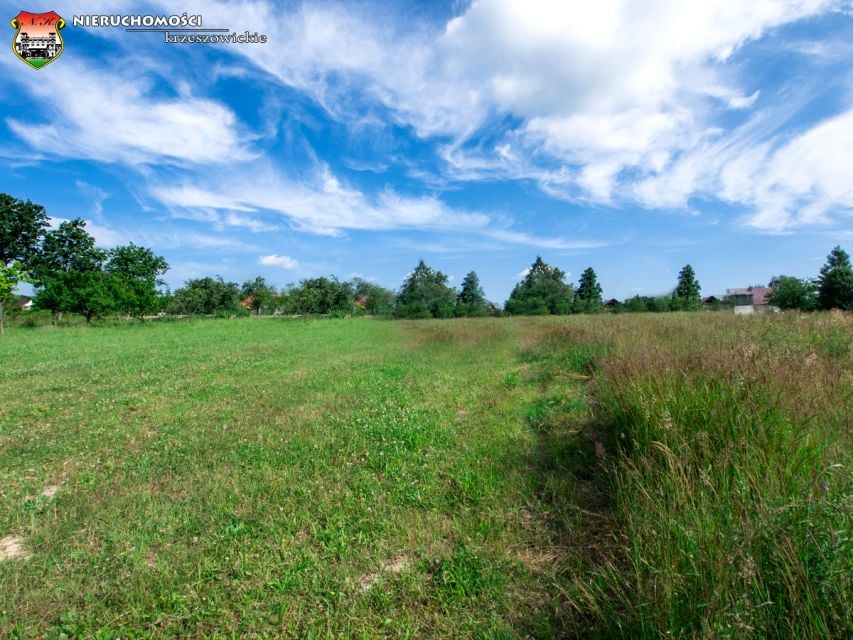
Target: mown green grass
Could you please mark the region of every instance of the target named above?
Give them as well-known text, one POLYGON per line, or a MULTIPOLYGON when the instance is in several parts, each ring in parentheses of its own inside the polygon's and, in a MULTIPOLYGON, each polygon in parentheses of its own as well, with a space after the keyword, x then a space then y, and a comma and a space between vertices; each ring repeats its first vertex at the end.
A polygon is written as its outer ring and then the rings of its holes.
POLYGON ((420 321, 250 319, 133 323, 87 327, 11 328, 0 344, 0 539, 15 535, 29 557, 0 560, 0 637, 292 637, 296 638, 845 637, 850 635, 851 556, 850 515, 851 319, 830 315, 736 318, 724 313, 420 321))
POLYGON ((349 637, 504 637, 555 634, 551 528, 545 522, 536 454, 541 438, 525 418, 525 408, 542 395, 541 385, 526 379, 517 346, 542 330, 543 323, 479 321, 464 322, 246 319, 9 331, 0 345, 3 368, 0 377, 0 536, 15 535, 24 540, 29 559, 0 561, 0 635, 28 637, 230 637, 234 636, 349 637), (58 486, 55 496, 39 496, 50 485, 58 486))

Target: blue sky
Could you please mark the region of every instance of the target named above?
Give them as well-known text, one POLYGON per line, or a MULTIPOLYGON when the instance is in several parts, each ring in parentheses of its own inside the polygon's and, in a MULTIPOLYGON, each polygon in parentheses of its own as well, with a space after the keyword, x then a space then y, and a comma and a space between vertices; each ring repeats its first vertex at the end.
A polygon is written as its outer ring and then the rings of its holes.
POLYGON ((693 264, 705 295, 768 281, 773 274, 814 276, 833 245, 853 246, 853 4, 849 1, 654 0, 417 2, 72 2, 24 6, 0 1, 10 43, 15 32, 7 23, 21 10, 56 11, 67 20, 62 57, 37 72, 11 55, 0 55, 0 167, 0 191, 43 204, 56 220, 83 217, 102 246, 136 242, 163 254, 172 266, 166 278, 174 289, 190 277, 218 274, 237 283, 260 274, 279 286, 315 275, 362 276, 395 289, 421 257, 459 282, 469 270, 477 270, 489 298, 501 303, 538 253, 576 278, 587 265, 595 267, 607 297, 667 293, 684 263, 693 264), (204 26, 267 34, 267 44, 165 44, 162 34, 71 26, 74 14, 170 15, 185 12, 203 16, 204 26))

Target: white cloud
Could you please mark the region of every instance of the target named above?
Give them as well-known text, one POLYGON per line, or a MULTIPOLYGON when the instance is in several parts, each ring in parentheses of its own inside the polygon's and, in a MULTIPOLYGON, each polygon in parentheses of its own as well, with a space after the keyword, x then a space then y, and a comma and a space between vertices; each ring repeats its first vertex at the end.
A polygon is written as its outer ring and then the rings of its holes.
MULTIPOLYGON (((429 229, 452 232, 466 236, 462 244, 451 240, 434 245, 419 240, 414 248, 429 251, 466 251, 476 247, 476 238, 503 244, 517 244, 546 249, 574 251, 583 251, 611 245, 612 241, 538 236, 498 226, 486 213, 452 208, 437 198, 405 196, 387 189, 372 198, 358 190, 339 181, 325 166, 320 166, 310 180, 296 180, 268 171, 249 176, 237 175, 218 177, 209 184, 154 185, 150 189, 151 195, 173 210, 174 215, 212 223, 217 228, 229 220, 232 225, 239 211, 240 225, 252 229, 253 215, 277 213, 287 218, 295 229, 323 235, 338 235, 348 230, 390 230, 429 229)), ((267 225, 256 220, 262 231, 267 225)))
MULTIPOLYGON (((610 204, 632 197, 625 189, 637 176, 667 174, 675 157, 696 147, 709 135, 719 134, 711 124, 717 114, 727 109, 750 109, 760 96, 755 87, 743 92, 725 61, 746 41, 760 37, 766 30, 825 10, 835 3, 820 1, 763 1, 744 5, 738 0, 714 2, 675 0, 591 3, 538 0, 522 3, 504 0, 481 0, 450 24, 436 46, 436 57, 454 60, 452 77, 441 77, 443 83, 455 88, 459 97, 455 107, 474 119, 453 133, 463 136, 478 126, 483 113, 495 110, 522 118, 522 122, 492 154, 468 155, 456 153, 452 167, 459 177, 488 177, 490 172, 504 170, 514 177, 533 177, 550 195, 610 204), (465 104, 475 94, 481 110, 465 104), (501 55, 479 55, 483 51, 496 51, 501 55)), ((688 193, 698 187, 682 174, 688 193)), ((418 103, 429 109, 437 106, 426 97, 418 103)))
MULTIPOLYGON (((221 211, 216 208, 207 206, 192 206, 172 210, 172 216, 177 219, 186 219, 210 224, 215 231, 221 232, 228 228, 246 229, 253 233, 265 233, 282 230, 279 225, 270 224, 260 219, 256 211, 248 208, 235 211, 228 209, 227 203, 223 203, 221 211)), ((195 196, 191 193, 190 200, 195 196)), ((203 192, 199 197, 203 197, 203 192)))
POLYGON ((850 216, 853 211, 853 183, 849 176, 849 167, 853 165, 853 109, 823 121, 778 145, 762 140, 763 117, 715 143, 706 145, 682 157, 670 167, 668 172, 640 181, 635 187, 635 198, 652 207, 687 207, 687 198, 694 193, 706 194, 729 202, 747 206, 750 210, 744 220, 747 225, 759 230, 778 233, 802 225, 824 224, 839 216, 850 216))
MULTIPOLYGON (((850 209, 849 192, 838 173, 844 165, 818 156, 819 140, 844 157, 844 131, 819 126, 785 142, 776 130, 724 133, 717 127, 722 115, 766 109, 767 95, 739 78, 741 68, 730 61, 736 51, 774 28, 845 6, 845 0, 603 0, 591 3, 578 0, 475 0, 445 25, 390 20, 378 9, 347 3, 304 3, 288 12, 272 1, 216 2, 187 1, 186 11, 204 14, 205 24, 266 33, 274 45, 227 47, 228 54, 243 58, 278 81, 311 95, 335 117, 350 123, 377 115, 412 127, 422 136, 440 136, 447 178, 459 180, 504 178, 533 180, 551 197, 616 205, 632 200, 646 206, 686 208, 691 195, 710 195, 751 207, 748 225, 777 232, 796 225, 820 224, 850 209), (484 126, 491 132, 489 147, 469 144, 484 126), (803 153, 809 167, 800 175, 794 170, 796 153, 803 153)), ((50 122, 32 125, 21 118, 7 120, 10 129, 39 153, 137 164, 218 165, 253 157, 252 140, 232 110, 183 86, 178 97, 156 95, 144 79, 68 60, 52 69, 52 83, 44 83, 37 74, 12 74, 52 115, 50 122)), ((281 213, 297 228, 332 235, 347 229, 484 229, 490 220, 479 212, 453 210, 436 198, 407 196, 388 190, 370 198, 325 171, 304 179, 284 178, 272 171, 197 176, 153 190, 159 201, 192 215, 207 215, 214 224, 264 232, 271 227, 252 214, 261 210, 281 213)), ((514 240, 533 246, 573 249, 569 240, 524 238, 514 240)), ((152 4, 170 12, 173 5, 160 0, 152 4)))
MULTIPOLYGON (((491 110, 510 113, 529 121, 540 117, 539 127, 552 118, 557 129, 565 128, 563 119, 604 114, 615 120, 616 134, 635 147, 633 139, 617 134, 635 126, 641 137, 670 119, 678 124, 694 110, 688 97, 710 95, 742 109, 752 99, 728 84, 718 66, 746 41, 760 37, 766 30, 838 6, 839 0, 762 0, 745 5, 739 0, 605 0, 595 3, 560 0, 477 0, 461 15, 451 20, 443 30, 378 28, 363 14, 345 5, 304 5, 289 14, 281 14, 268 2, 244 3, 240 24, 268 30, 284 48, 244 47, 237 52, 289 85, 312 91, 332 110, 338 108, 333 84, 348 79, 344 92, 355 83, 398 112, 397 116, 417 126, 421 132, 464 135, 479 126, 491 110)), ((230 3, 204 3, 204 9, 213 21, 233 22, 234 16, 230 3)), ((558 131, 556 137, 568 141, 574 137, 558 131)), ((605 140, 605 149, 619 141, 605 140)))
POLYGON ((488 217, 482 213, 456 210, 449 207, 437 198, 404 196, 388 189, 371 199, 358 190, 341 183, 326 167, 321 167, 306 180, 291 179, 271 171, 257 172, 250 176, 238 175, 222 176, 206 185, 184 183, 173 186, 156 186, 151 189, 152 195, 167 206, 188 209, 224 209, 249 213, 261 210, 276 212, 287 217, 296 229, 335 236, 343 230, 374 230, 412 228, 463 229, 479 228, 488 223, 488 217))
POLYGON ((124 231, 115 229, 108 226, 99 224, 87 220, 86 229, 94 237, 98 246, 109 248, 128 243, 131 241, 124 231))
POLYGON ((221 221, 224 225, 239 228, 245 228, 254 233, 266 233, 281 230, 280 226, 265 223, 250 215, 245 214, 232 211, 228 211, 221 216, 221 221))
POLYGON ((613 244, 612 242, 606 242, 582 240, 570 240, 563 238, 546 238, 534 236, 524 232, 520 232, 498 229, 488 229, 483 231, 484 235, 506 243, 519 244, 548 249, 563 250, 586 250, 604 247, 613 244))
MULTIPOLYGON (((389 108, 395 120, 414 126, 420 134, 452 137, 444 155, 450 177, 463 180, 502 177, 535 180, 546 193, 558 197, 610 204, 633 200, 663 206, 683 206, 692 194, 706 190, 707 171, 690 161, 699 146, 711 150, 708 140, 722 138, 715 124, 726 111, 756 109, 761 95, 757 87, 741 85, 738 66, 728 64, 734 52, 774 28, 842 7, 842 0, 716 0, 603 0, 596 3, 560 0, 477 0, 442 28, 396 26, 379 29, 365 13, 348 5, 306 4, 283 16, 268 2, 243 3, 240 24, 268 31, 280 48, 244 47, 234 51, 283 82, 311 94, 334 115, 343 119, 354 114, 354 90, 389 108), (482 126, 506 114, 516 119, 491 149, 461 150, 482 126), (677 185, 674 194, 657 187, 677 185)), ((811 213, 798 216, 799 223, 822 220, 830 201, 823 197, 813 198, 789 184, 778 193, 779 202, 771 204, 769 194, 744 201, 759 207, 753 224, 768 226, 762 215, 778 223, 784 216, 766 213, 803 204, 811 213)), ((230 3, 205 3, 205 15, 221 22, 233 20, 230 3)), ((711 159, 721 171, 721 160, 711 159)))
POLYGON ((130 164, 225 164, 251 158, 246 135, 232 110, 216 101, 187 94, 176 97, 156 96, 144 77, 127 71, 115 72, 71 59, 51 68, 50 83, 37 74, 9 73, 9 77, 14 78, 47 113, 47 119, 9 118, 6 122, 13 133, 33 148, 47 155, 130 164))
MULTIPOLYGON (((85 225, 85 229, 95 240, 97 246, 104 248, 109 248, 130 242, 125 232, 84 219, 85 225)), ((51 229, 58 229, 61 224, 70 220, 65 218, 50 217, 49 222, 51 229)))
POLYGON ((290 257, 271 254, 272 255, 261 256, 258 260, 259 264, 267 266, 275 266, 287 269, 294 269, 298 267, 298 261, 290 257))
POLYGON ((98 187, 89 184, 81 180, 76 180, 75 184, 82 193, 93 200, 93 214, 96 218, 100 217, 103 211, 103 202, 109 197, 108 193, 98 187))
POLYGON ((742 168, 746 175, 738 175, 731 171, 721 176, 723 193, 733 200, 752 204, 756 211, 746 219, 750 226, 769 231, 780 231, 793 226, 828 222, 831 213, 842 212, 849 216, 853 213, 853 180, 850 175, 853 164, 853 109, 821 123, 760 159, 755 155, 742 168))
MULTIPOLYGON (((154 230, 120 229, 84 218, 86 225, 86 230, 95 240, 98 247, 109 248, 130 243, 151 247, 156 250, 171 249, 202 249, 253 252, 257 250, 256 246, 227 237, 179 229, 172 229, 168 228, 154 230)), ((49 221, 51 228, 56 229, 63 222, 67 222, 65 218, 50 217, 49 221)))

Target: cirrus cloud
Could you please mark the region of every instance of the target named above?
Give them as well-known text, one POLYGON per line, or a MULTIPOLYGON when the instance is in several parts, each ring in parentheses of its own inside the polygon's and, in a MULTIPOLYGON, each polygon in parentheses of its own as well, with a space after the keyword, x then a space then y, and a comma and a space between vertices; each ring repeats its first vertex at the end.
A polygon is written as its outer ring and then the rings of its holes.
MULTIPOLYGON (((283 45, 286 53, 248 47, 237 52, 282 83, 312 95, 331 114, 344 122, 371 101, 387 110, 390 120, 414 127, 420 136, 447 141, 441 153, 447 180, 523 179, 535 181, 544 192, 556 198, 617 206, 638 202, 647 206, 670 205, 650 196, 654 183, 678 182, 684 197, 669 199, 684 209, 689 196, 709 193, 706 187, 719 179, 688 167, 697 148, 721 148, 742 134, 718 124, 731 113, 761 110, 761 89, 744 80, 734 54, 778 28, 848 7, 846 0, 761 0, 745 4, 739 0, 604 0, 595 3, 559 0, 474 0, 446 23, 379 29, 368 11, 360 12, 345 4, 303 5, 273 21, 274 6, 267 2, 248 2, 244 18, 249 25, 265 25, 283 45), (484 141, 482 131, 497 126, 497 136, 484 141)), ((727 198, 753 209, 752 224, 759 229, 826 220, 846 209, 846 193, 834 184, 814 191, 791 174, 776 179, 775 199, 722 186, 727 198), (781 213, 802 207, 811 213, 794 217, 781 213)), ((735 173, 739 160, 724 154, 709 160, 722 173, 735 173)), ((777 131, 751 141, 755 149, 778 147, 781 139, 777 131)), ((227 11, 228 3, 213 3, 213 11, 227 11)), ((776 165, 781 172, 785 164, 781 155, 776 165)))

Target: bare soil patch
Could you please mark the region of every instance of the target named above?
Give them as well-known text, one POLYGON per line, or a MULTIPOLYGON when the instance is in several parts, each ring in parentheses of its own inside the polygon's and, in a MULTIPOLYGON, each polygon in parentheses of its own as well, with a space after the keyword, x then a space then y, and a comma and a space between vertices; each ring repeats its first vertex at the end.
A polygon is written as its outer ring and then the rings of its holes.
POLYGON ((399 574, 411 565, 411 560, 405 555, 401 555, 393 560, 383 565, 380 572, 361 575, 358 580, 358 584, 363 592, 369 591, 375 585, 381 581, 383 575, 390 574, 399 574))
POLYGON ((23 538, 16 536, 10 535, 0 539, 0 561, 5 560, 24 560, 30 557, 25 547, 23 538))

